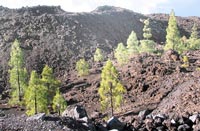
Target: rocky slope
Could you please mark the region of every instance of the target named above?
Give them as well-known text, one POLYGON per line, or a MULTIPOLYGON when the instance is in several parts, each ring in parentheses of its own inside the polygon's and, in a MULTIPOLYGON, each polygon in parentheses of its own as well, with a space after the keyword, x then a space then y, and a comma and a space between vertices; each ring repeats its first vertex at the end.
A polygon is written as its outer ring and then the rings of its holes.
MULTIPOLYGON (((4 7, 0 7, 0 53, 2 54, 0 57, 0 75, 3 81, 7 83, 7 75, 10 46, 16 37, 21 43, 22 48, 24 49, 26 60, 26 66, 29 72, 34 69, 40 73, 45 63, 54 68, 56 76, 66 80, 63 76, 69 69, 73 68, 75 61, 81 57, 91 58, 97 46, 98 47, 104 50, 106 55, 113 51, 117 44, 120 42, 126 43, 126 39, 132 30, 136 32, 139 39, 142 39, 142 32, 143 24, 139 21, 148 17, 132 11, 120 8, 108 6, 102 6, 91 12, 87 13, 79 13, 65 12, 59 7, 38 6, 36 7, 29 7, 18 9, 9 9, 4 7)), ((167 25, 167 15, 151 15, 151 23, 153 39, 159 43, 165 41, 165 29, 167 25)), ((198 18, 181 18, 179 22, 180 24, 180 28, 184 34, 190 32, 190 30, 194 21, 199 23, 198 18)))
MULTIPOLYGON (((200 77, 198 68, 200 65, 199 61, 200 59, 200 51, 193 51, 184 53, 189 57, 190 63, 189 67, 185 68, 182 67, 182 59, 174 52, 164 54, 162 57, 153 55, 144 54, 137 56, 131 58, 129 64, 122 66, 118 66, 118 64, 114 62, 117 68, 120 72, 120 78, 128 91, 124 95, 124 102, 121 107, 121 110, 115 112, 115 116, 118 117, 121 122, 116 123, 122 127, 121 131, 134 130, 160 130, 164 131, 171 130, 193 130, 197 131, 200 129, 199 122, 200 117, 199 112, 200 93, 198 88, 199 84, 199 77, 200 77), (176 62, 170 59, 172 55, 177 56, 176 62)), ((2 125, 3 129, 12 130, 58 130, 73 130, 82 131, 89 130, 106 131, 110 129, 110 128, 102 123, 105 116, 110 114, 110 112, 101 113, 97 91, 99 86, 100 77, 100 73, 103 63, 95 63, 93 67, 90 70, 90 75, 83 77, 77 77, 76 72, 70 71, 67 80, 61 89, 67 101, 69 106, 64 114, 66 114, 67 118, 54 115, 46 115, 43 120, 33 120, 29 121, 26 115, 23 115, 24 111, 20 111, 16 109, 9 110, 11 109, 2 108, 3 112, 0 116, 0 122, 2 125), (73 114, 75 109, 70 107, 77 104, 85 106, 87 113, 86 119, 82 117, 74 119, 77 115, 73 114)), ((85 112, 80 111, 84 114, 86 114, 85 112)))
MULTIPOLYGON (((200 65, 199 61, 200 55, 199 51, 194 52, 186 52, 186 54, 190 60, 190 66, 186 68, 182 67, 183 62, 181 57, 176 54, 170 54, 177 56, 177 60, 173 61, 168 55, 167 53, 162 56, 149 55, 145 54, 137 56, 131 58, 129 64, 125 65, 121 67, 116 62, 115 64, 120 73, 120 78, 123 84, 126 88, 127 92, 124 96, 125 100, 121 108, 121 112, 115 114, 118 115, 123 115, 136 114, 142 110, 148 109, 152 111, 156 114, 161 113, 165 113, 172 116, 173 114, 181 115, 187 112, 191 113, 199 111, 198 103, 200 102, 198 84, 199 86, 199 73, 198 68, 200 65)), ((73 104, 77 103, 81 104, 85 106, 89 114, 94 115, 100 113, 99 102, 99 97, 97 91, 99 86, 100 78, 100 70, 103 67, 96 63, 90 71, 90 75, 85 77, 80 77, 71 74, 77 74, 74 72, 69 72, 68 79, 61 89, 65 95, 66 99, 69 104, 73 104)))

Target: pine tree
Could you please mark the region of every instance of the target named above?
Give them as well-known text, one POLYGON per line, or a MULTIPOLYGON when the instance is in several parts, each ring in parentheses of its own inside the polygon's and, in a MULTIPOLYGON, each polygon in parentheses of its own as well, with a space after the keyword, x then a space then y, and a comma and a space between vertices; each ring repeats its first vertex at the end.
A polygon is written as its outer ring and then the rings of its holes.
POLYGON ((62 93, 61 95, 59 90, 57 90, 56 93, 55 97, 54 95, 53 103, 53 107, 54 111, 59 113, 60 116, 60 113, 64 111, 66 109, 67 105, 65 100, 63 96, 62 97, 62 93))
POLYGON ((199 39, 197 28, 197 26, 194 22, 193 28, 192 26, 192 31, 190 37, 190 39, 195 39, 195 40, 199 39))
POLYGON ((41 84, 41 82, 37 73, 35 72, 37 71, 33 71, 32 70, 31 75, 29 82, 29 85, 25 93, 25 103, 27 111, 26 110, 27 115, 31 115, 36 114, 40 112, 44 112, 46 113, 48 112, 47 105, 48 104, 47 101, 47 88, 41 84))
POLYGON ((22 49, 20 47, 20 42, 19 44, 18 40, 15 40, 11 47, 10 57, 9 66, 10 66, 9 75, 10 76, 9 81, 11 89, 11 94, 10 92, 11 97, 9 101, 9 102, 11 105, 22 104, 23 100, 24 92, 27 87, 27 77, 28 77, 26 69, 24 67, 24 61, 22 49))
POLYGON ((198 49, 200 49, 200 40, 198 36, 198 33, 196 24, 194 24, 192 28, 191 36, 190 37, 188 41, 189 41, 190 47, 189 48, 193 50, 198 49))
POLYGON ((151 32, 151 28, 149 26, 149 19, 145 19, 147 20, 144 20, 144 24, 143 33, 144 40, 142 40, 140 41, 140 45, 139 52, 141 53, 145 52, 146 53, 154 53, 155 51, 155 47, 156 45, 154 41, 152 40, 148 40, 151 39, 152 35, 151 32))
POLYGON ((132 31, 127 40, 127 47, 129 55, 135 54, 138 53, 138 44, 139 44, 136 33, 133 31, 132 31))
POLYGON ((102 110, 108 109, 111 108, 111 113, 112 117, 114 113, 114 109, 115 109, 119 108, 123 100, 123 93, 125 93, 125 89, 118 79, 119 75, 116 69, 113 65, 111 61, 109 60, 108 60, 103 68, 101 75, 101 80, 100 87, 98 91, 98 92, 100 96, 100 101, 102 110))
POLYGON ((104 59, 104 55, 103 57, 102 50, 98 48, 97 48, 94 55, 94 61, 98 62, 99 61, 103 61, 104 59))
POLYGON ((78 72, 79 76, 84 76, 89 74, 89 65, 86 60, 85 62, 85 59, 80 59, 76 64, 76 69, 78 72))
POLYGON ((114 55, 117 60, 120 64, 124 64, 128 62, 128 52, 126 48, 123 43, 119 43, 116 49, 115 50, 114 55))
POLYGON ((48 106, 49 110, 51 110, 53 98, 55 96, 56 92, 56 91, 60 85, 60 81, 56 80, 53 74, 53 69, 51 68, 47 65, 45 65, 45 67, 43 69, 41 76, 42 76, 41 81, 44 87, 45 86, 47 90, 47 96, 48 106))
POLYGON ((166 38, 166 44, 164 48, 164 50, 167 50, 172 49, 178 51, 178 46, 180 42, 180 34, 178 28, 176 19, 174 11, 172 10, 170 14, 169 20, 168 22, 168 26, 166 30, 167 33, 166 38))
POLYGON ((151 28, 149 26, 149 18, 145 20, 144 21, 144 25, 143 32, 143 36, 145 40, 149 40, 152 36, 151 32, 151 28))

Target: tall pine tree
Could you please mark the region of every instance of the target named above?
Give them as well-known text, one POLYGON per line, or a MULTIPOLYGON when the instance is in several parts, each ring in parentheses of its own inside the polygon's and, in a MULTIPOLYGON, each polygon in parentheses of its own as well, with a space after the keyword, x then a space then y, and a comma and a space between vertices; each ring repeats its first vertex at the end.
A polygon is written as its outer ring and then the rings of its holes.
POLYGON ((47 97, 48 107, 51 112, 52 109, 52 103, 54 95, 55 97, 56 91, 60 85, 60 81, 56 80, 53 74, 53 69, 51 68, 47 65, 45 65, 45 67, 43 69, 41 76, 42 76, 41 81, 44 87, 45 86, 47 90, 47 97))
POLYGON ((119 75, 116 69, 113 65, 111 61, 109 60, 108 60, 103 68, 101 75, 101 80, 100 87, 98 91, 98 92, 100 96, 100 101, 102 110, 111 109, 111 113, 112 117, 114 113, 114 109, 115 109, 119 108, 123 100, 123 93, 125 93, 125 89, 121 83, 120 82, 118 78, 119 78, 119 75))
POLYGON ((178 28, 176 19, 175 14, 173 9, 170 14, 169 20, 168 22, 168 26, 166 30, 167 33, 166 38, 166 44, 164 48, 164 50, 168 50, 170 49, 178 51, 179 47, 178 48, 180 41, 180 34, 178 28))
POLYGON ((22 102, 24 96, 24 92, 27 87, 27 80, 28 74, 27 76, 27 71, 24 67, 24 57, 22 49, 20 48, 20 44, 18 40, 15 40, 11 47, 10 58, 9 64, 10 68, 9 73, 9 81, 11 89, 10 97, 9 103, 12 105, 18 105, 22 104, 23 100, 22 102))
POLYGON ((136 33, 133 31, 132 31, 127 40, 127 47, 129 55, 132 55, 138 53, 138 47, 139 41, 138 41, 136 33))
POLYGON ((47 105, 48 104, 47 97, 47 88, 44 86, 43 86, 37 73, 35 72, 37 71, 33 71, 32 70, 31 75, 29 82, 29 85, 25 93, 25 102, 26 108, 27 112, 26 110, 27 115, 31 115, 36 114, 42 112, 48 113, 46 112, 48 112, 47 105))

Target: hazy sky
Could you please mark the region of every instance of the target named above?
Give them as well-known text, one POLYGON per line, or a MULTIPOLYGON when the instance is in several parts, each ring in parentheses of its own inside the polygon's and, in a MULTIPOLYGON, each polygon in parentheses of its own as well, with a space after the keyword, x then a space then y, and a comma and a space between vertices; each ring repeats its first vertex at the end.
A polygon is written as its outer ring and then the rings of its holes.
POLYGON ((200 16, 200 10, 199 6, 200 4, 200 0, 0 0, 0 5, 11 8, 19 8, 28 6, 45 5, 60 5, 62 9, 66 11, 77 12, 88 12, 94 10, 96 7, 104 5, 109 5, 126 8, 136 12, 147 14, 150 13, 169 13, 173 8, 177 16, 200 16))

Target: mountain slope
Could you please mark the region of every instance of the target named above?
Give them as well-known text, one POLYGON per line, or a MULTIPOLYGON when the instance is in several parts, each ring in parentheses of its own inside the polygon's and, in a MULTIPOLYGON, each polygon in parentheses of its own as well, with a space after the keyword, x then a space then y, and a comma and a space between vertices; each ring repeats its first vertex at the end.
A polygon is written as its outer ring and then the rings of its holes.
MULTIPOLYGON (((74 70, 75 62, 80 58, 84 57, 91 60, 96 47, 98 47, 104 50, 106 57, 116 47, 119 42, 124 42, 125 44, 128 36, 133 29, 136 32, 139 39, 142 39, 142 32, 143 24, 140 20, 151 16, 150 25, 152 28, 153 39, 159 43, 165 41, 165 29, 167 26, 167 15, 164 15, 165 19, 162 18, 163 15, 151 15, 147 16, 124 9, 110 6, 102 6, 91 12, 87 13, 79 13, 65 12, 60 7, 38 6, 35 7, 29 7, 18 9, 9 9, 4 7, 0 7, 0 68, 1 84, 0 93, 6 85, 8 88, 7 79, 8 77, 7 72, 9 68, 8 65, 10 48, 12 43, 16 38, 21 42, 21 46, 25 54, 26 65, 25 65, 29 72, 34 69, 40 73, 45 64, 47 64, 54 69, 54 73, 60 80, 65 81, 68 77, 67 75, 70 70, 74 70)), ((180 28, 183 34, 187 34, 192 26, 193 21, 198 22, 200 21, 195 16, 195 19, 183 18, 180 19, 180 28), (181 24, 182 21, 187 21, 191 21, 187 23, 181 24)))
MULTIPOLYGON (((79 104, 84 105, 90 118, 100 118, 104 117, 100 110, 100 105, 99 101, 98 88, 100 85, 100 74, 104 63, 93 62, 92 57, 96 47, 103 49, 106 56, 111 58, 114 64, 119 71, 120 75, 120 79, 127 91, 124 95, 124 103, 122 104, 120 112, 115 112, 117 116, 122 116, 123 120, 129 123, 133 121, 132 117, 142 110, 148 109, 154 114, 161 113, 174 115, 175 114, 181 114, 188 112, 191 114, 199 110, 199 83, 200 51, 189 51, 184 53, 189 59, 189 67, 182 69, 183 62, 176 53, 172 54, 165 53, 162 57, 156 55, 142 54, 134 56, 130 59, 129 63, 123 66, 119 66, 116 61, 112 59, 112 52, 120 41, 126 43, 127 38, 132 29, 136 32, 139 39, 142 39, 142 31, 143 25, 140 21, 150 16, 150 25, 152 29, 153 39, 158 43, 164 42, 165 39, 168 15, 160 14, 143 15, 132 11, 116 7, 106 6, 100 7, 89 13, 79 13, 65 12, 59 7, 38 6, 18 9, 9 9, 4 7, 0 7, 0 74, 0 93, 1 95, 0 106, 8 116, 6 122, 13 127, 18 127, 15 117, 19 117, 22 121, 26 121, 25 115, 20 116, 23 111, 14 111, 18 109, 7 109, 6 105, 1 104, 8 97, 9 85, 7 80, 8 76, 8 66, 10 47, 15 38, 19 39, 22 48, 25 54, 26 66, 29 72, 34 69, 40 73, 45 64, 47 64, 54 69, 54 73, 58 79, 62 81, 61 91, 65 97, 68 105, 79 104), (91 65, 90 74, 84 77, 79 77, 74 67, 76 60, 83 57, 87 58, 91 65), (177 58, 175 61, 170 59, 174 54, 177 58)), ((188 36, 194 22, 200 27, 200 18, 196 17, 189 17, 187 18, 177 17, 180 31, 182 35, 188 36)))

